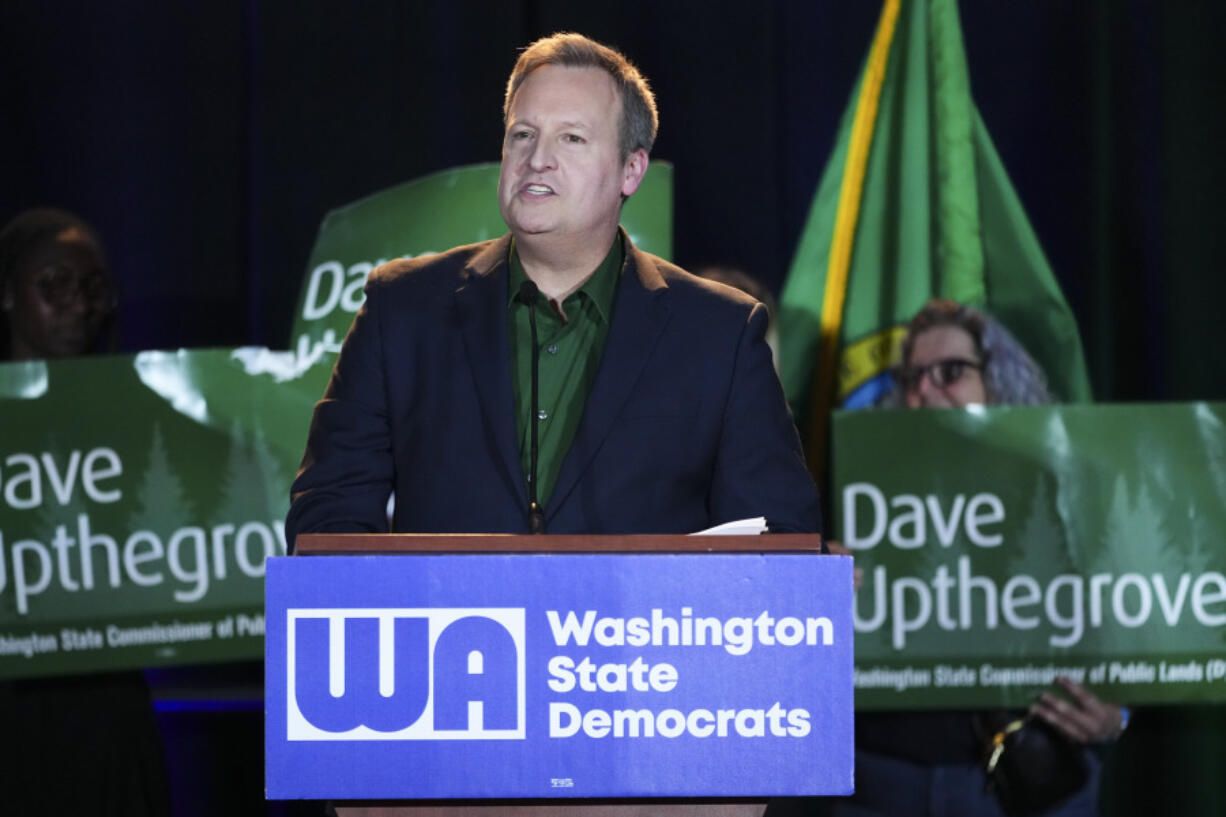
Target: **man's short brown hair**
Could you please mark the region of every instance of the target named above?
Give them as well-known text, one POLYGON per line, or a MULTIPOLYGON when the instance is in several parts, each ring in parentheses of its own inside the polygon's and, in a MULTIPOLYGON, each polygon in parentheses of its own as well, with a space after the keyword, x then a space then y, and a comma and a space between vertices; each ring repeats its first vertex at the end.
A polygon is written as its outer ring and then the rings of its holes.
POLYGON ((545 65, 558 65, 568 67, 595 67, 605 70, 614 81, 622 101, 622 113, 619 125, 619 145, 623 160, 635 151, 641 149, 649 153, 654 143, 658 127, 658 117, 655 99, 646 80, 634 65, 618 52, 577 33, 560 32, 533 42, 522 52, 509 78, 504 101, 504 124, 508 116, 513 99, 526 78, 532 71, 545 65))

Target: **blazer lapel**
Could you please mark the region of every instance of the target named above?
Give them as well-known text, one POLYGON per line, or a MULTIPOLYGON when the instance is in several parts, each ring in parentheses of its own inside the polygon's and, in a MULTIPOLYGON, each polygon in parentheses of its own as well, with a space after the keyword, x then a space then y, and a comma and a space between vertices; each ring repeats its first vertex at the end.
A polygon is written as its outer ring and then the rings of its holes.
POLYGON ((526 489, 521 473, 519 446, 517 437, 511 376, 507 318, 507 258, 511 237, 505 236, 474 257, 464 271, 465 281, 455 292, 456 308, 475 387, 485 420, 483 432, 491 444, 508 485, 523 507, 527 508, 526 489))
POLYGON ((626 249, 626 260, 614 310, 614 315, 597 375, 585 403, 582 417, 573 441, 567 453, 546 510, 546 521, 552 520, 595 457, 626 402, 633 392, 647 362, 651 356, 668 321, 667 285, 648 255, 637 250, 623 233, 626 249))

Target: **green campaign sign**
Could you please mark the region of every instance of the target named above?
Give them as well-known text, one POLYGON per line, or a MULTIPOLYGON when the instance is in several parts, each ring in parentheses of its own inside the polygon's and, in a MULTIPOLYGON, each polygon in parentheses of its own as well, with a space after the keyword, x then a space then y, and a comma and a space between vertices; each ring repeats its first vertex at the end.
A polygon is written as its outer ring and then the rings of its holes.
POLYGON ((282 525, 288 505, 287 487, 296 467, 317 388, 257 371, 249 350, 215 349, 0 365, 0 423, 19 432, 5 435, 0 446, 0 678, 256 657, 262 654, 264 560, 286 551, 282 525))
POLYGON ((855 607, 857 706, 864 709, 1024 706, 1059 673, 1087 684, 1106 699, 1128 703, 1226 701, 1226 404, 1083 406, 838 413, 835 420, 836 535, 851 548, 864 575, 855 607))
MULTIPOLYGON (((262 657, 264 559, 286 553, 283 526, 290 485, 302 453, 313 405, 323 392, 337 350, 363 298, 362 286, 373 267, 390 258, 428 253, 504 234, 497 206, 497 163, 445 171, 383 191, 326 215, 306 272, 290 352, 251 347, 142 354, 0 365, 0 504, 0 678, 262 657)), ((636 245, 665 257, 671 252, 672 170, 666 163, 654 163, 639 190, 626 204, 623 223, 636 245)))

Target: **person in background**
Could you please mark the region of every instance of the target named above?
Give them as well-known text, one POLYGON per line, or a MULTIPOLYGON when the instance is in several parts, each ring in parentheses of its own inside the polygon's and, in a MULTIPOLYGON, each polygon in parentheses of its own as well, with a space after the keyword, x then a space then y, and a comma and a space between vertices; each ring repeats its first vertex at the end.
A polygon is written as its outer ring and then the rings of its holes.
MULTIPOLYGON (((856 724, 856 793, 851 799, 829 803, 832 815, 934 815, 1002 815, 1001 805, 985 785, 985 746, 1005 724, 1019 719, 1018 713, 985 713, 966 711, 859 713, 856 724)), ((1043 405, 1051 401, 1044 374, 1030 356, 1002 325, 978 310, 944 299, 933 299, 909 322, 894 391, 882 400, 883 407, 932 408, 959 408, 971 405, 1043 405)), ((1064 695, 1044 691, 1029 712, 1080 747, 1089 774, 1077 793, 1037 813, 1062 817, 1098 814, 1099 761, 1089 747, 1118 739, 1127 723, 1127 709, 1098 699, 1090 690, 1066 677, 1056 680, 1064 695)), ((830 543, 832 552, 849 553, 845 546, 830 543)))
POLYGON ((0 362, 59 358, 87 354, 104 341, 116 304, 115 291, 103 249, 94 230, 80 218, 63 210, 40 208, 25 211, 12 220, 0 236, 0 362))
POLYGON ((693 270, 693 274, 705 279, 728 285, 749 295, 764 305, 768 314, 768 325, 765 336, 766 341, 772 352, 772 357, 777 372, 779 364, 778 328, 776 319, 778 314, 776 301, 770 290, 759 280, 740 268, 722 265, 710 265, 693 270))
POLYGON ((950 408, 976 404, 999 405, 1043 405, 1052 402, 1044 373, 1030 356, 1002 325, 979 311, 947 299, 932 299, 910 322, 902 347, 902 364, 896 371, 896 390, 890 395, 894 403, 911 408, 950 408))
MULTIPOLYGON (((167 815, 170 810, 161 739, 145 679, 139 671, 0 681, 0 721, 4 736, 0 755, 0 800, 7 815, 167 815)), ((86 354, 100 348, 117 302, 102 246, 94 230, 77 216, 62 210, 40 208, 19 213, 0 233, 0 362, 55 359, 86 354)))

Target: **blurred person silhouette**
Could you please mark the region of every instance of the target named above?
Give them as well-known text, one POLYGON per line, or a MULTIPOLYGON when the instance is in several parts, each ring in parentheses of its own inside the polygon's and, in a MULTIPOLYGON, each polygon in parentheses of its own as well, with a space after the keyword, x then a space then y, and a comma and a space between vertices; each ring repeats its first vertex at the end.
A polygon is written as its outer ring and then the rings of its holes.
MULTIPOLYGON (((0 681, 0 722, 5 733, 0 758, 0 800, 7 815, 166 815, 170 811, 161 739, 147 684, 141 672, 129 671, 0 681)), ((0 233, 0 361, 43 360, 77 356, 101 349, 117 303, 102 244, 94 230, 77 215, 61 210, 41 207, 18 214, 0 233)))
MULTIPOLYGON (((856 794, 846 800, 829 802, 828 813, 840 817, 855 815, 928 816, 1027 814, 1073 817, 1097 815, 1100 763, 1092 748, 1116 740, 1127 726, 1128 709, 1104 701, 1075 681, 1062 677, 1055 681, 1063 694, 1044 691, 1028 713, 955 711, 863 712, 856 717, 856 794), (994 744, 1005 745, 991 771, 985 778, 985 763, 994 744)), ((1003 325, 980 311, 946 299, 932 299, 909 322, 893 390, 883 397, 881 407, 959 408, 971 405, 1043 405, 1052 401, 1043 371, 1003 325)), ((852 553, 840 543, 829 543, 832 552, 852 553)))
POLYGON ((765 334, 766 341, 772 352, 772 358, 777 372, 779 365, 779 351, 777 319, 777 303, 772 293, 760 280, 741 268, 726 265, 716 264, 695 269, 692 273, 699 277, 727 285, 744 292, 757 300, 765 306, 768 314, 768 327, 765 334))

